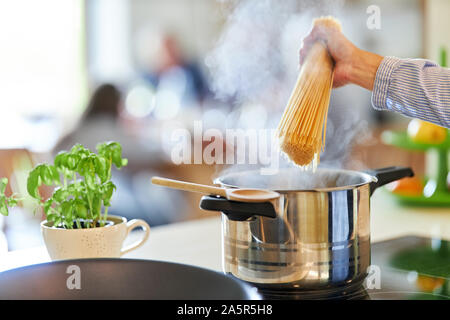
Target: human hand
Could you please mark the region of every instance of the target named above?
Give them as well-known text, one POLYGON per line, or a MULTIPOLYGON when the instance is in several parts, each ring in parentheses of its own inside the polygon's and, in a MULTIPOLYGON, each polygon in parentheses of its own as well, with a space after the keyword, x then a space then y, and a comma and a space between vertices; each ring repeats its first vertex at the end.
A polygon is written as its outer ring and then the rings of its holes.
POLYGON ((333 83, 333 87, 340 87, 349 83, 353 83, 361 86, 369 90, 373 90, 373 85, 378 67, 384 57, 360 49, 347 39, 340 30, 324 25, 319 25, 314 26, 308 36, 304 38, 302 47, 300 51, 300 65, 304 62, 309 50, 316 41, 322 41, 326 45, 329 52, 335 63, 333 83))

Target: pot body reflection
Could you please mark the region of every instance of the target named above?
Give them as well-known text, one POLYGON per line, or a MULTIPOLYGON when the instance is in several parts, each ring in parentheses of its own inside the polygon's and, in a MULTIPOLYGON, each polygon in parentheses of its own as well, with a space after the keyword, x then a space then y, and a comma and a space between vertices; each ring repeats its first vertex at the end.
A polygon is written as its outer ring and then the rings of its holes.
POLYGON ((323 288, 350 284, 363 281, 370 263, 370 192, 369 183, 345 190, 327 191, 293 191, 281 192, 282 196, 276 218, 261 217, 257 215, 246 221, 235 221, 222 214, 223 267, 224 271, 240 279, 262 287, 293 288, 323 288))
POLYGON ((280 199, 269 203, 244 203, 213 196, 203 196, 200 202, 201 209, 222 212, 222 250, 223 268, 225 272, 261 288, 290 290, 340 288, 358 287, 365 279, 370 262, 370 197, 376 189, 390 182, 415 175, 408 167, 386 167, 362 172, 338 169, 320 168, 314 172, 302 171, 295 168, 280 169, 276 175, 262 175, 256 171, 248 171, 231 173, 216 179, 215 183, 227 188, 257 188, 275 191, 281 194, 280 199))

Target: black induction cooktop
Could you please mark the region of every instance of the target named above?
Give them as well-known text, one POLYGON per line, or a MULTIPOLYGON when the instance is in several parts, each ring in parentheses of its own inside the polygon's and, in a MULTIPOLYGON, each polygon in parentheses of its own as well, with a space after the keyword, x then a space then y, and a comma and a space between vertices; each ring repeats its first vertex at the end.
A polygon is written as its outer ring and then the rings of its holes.
POLYGON ((339 288, 332 288, 325 290, 272 291, 266 290, 258 290, 264 299, 287 300, 358 300, 362 299, 381 300, 450 300, 450 248, 449 241, 408 236, 372 244, 371 255, 371 265, 367 277, 362 286, 361 284, 339 288))

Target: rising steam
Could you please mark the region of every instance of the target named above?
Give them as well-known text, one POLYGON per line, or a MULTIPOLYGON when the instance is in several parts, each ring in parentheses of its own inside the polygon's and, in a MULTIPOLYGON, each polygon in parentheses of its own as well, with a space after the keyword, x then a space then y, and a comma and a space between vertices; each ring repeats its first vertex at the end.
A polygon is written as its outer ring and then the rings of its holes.
MULTIPOLYGON (((237 106, 250 102, 262 105, 271 113, 265 127, 272 129, 276 127, 286 104, 298 74, 298 53, 301 46, 301 40, 309 32, 313 18, 324 15, 332 15, 339 18, 345 1, 327 0, 261 0, 225 1, 230 7, 228 18, 219 41, 206 60, 211 76, 213 90, 219 98, 232 99, 237 106)), ((352 98, 347 95, 345 100, 335 98, 333 92, 329 109, 328 128, 325 150, 320 162, 333 166, 341 166, 347 155, 356 135, 368 127, 367 122, 363 121, 348 108, 343 107, 341 102, 352 98)), ((343 25, 345 33, 345 20, 343 25)))

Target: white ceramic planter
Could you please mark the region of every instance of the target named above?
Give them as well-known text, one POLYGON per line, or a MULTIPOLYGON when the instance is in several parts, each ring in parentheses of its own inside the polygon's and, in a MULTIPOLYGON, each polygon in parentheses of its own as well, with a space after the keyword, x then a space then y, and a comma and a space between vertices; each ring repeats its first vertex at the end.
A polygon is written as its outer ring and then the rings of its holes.
POLYGON ((130 220, 128 223, 126 218, 118 216, 108 216, 108 220, 115 223, 112 225, 103 227, 86 229, 68 229, 54 228, 46 221, 41 222, 41 231, 51 260, 75 259, 84 258, 120 257, 124 254, 142 246, 149 237, 150 227, 145 221, 138 219, 130 220), (141 227, 145 230, 142 238, 129 246, 123 247, 124 242, 129 233, 137 227, 141 227))

